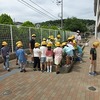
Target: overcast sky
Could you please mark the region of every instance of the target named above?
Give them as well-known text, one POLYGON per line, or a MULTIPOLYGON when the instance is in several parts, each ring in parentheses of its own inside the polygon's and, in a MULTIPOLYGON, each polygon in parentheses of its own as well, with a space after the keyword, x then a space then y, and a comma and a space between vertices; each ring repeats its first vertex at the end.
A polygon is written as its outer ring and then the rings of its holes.
MULTIPOLYGON (((17 22, 23 22, 27 21, 27 20, 32 22, 35 23, 42 22, 50 20, 55 20, 60 19, 61 13, 61 5, 59 5, 57 4, 57 0, 23 0, 24 1, 20 0, 0 0, 0 15, 5 13, 11 16, 12 19, 17 22), (25 4, 27 3, 25 3, 26 1, 29 5, 26 6, 25 4), (18 1, 22 1, 22 3, 20 2, 18 1), (31 4, 31 8, 30 6, 31 4), (34 8, 35 6, 35 10, 34 8), (40 11, 37 11, 38 10, 40 11)), ((91 19, 95 20, 94 11, 94 0, 63 0, 63 18, 67 18, 76 17, 82 19, 91 19)), ((61 0, 58 0, 59 1, 61 0)))

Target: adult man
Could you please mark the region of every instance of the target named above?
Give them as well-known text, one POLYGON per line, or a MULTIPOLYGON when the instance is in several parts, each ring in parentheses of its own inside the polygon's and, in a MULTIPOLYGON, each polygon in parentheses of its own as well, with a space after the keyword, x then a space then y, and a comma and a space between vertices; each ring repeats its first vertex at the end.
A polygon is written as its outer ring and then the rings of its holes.
POLYGON ((80 32, 78 29, 76 36, 75 34, 75 39, 78 45, 79 44, 80 46, 81 41, 81 37, 80 32))
MULTIPOLYGON (((34 34, 32 34, 32 38, 29 43, 30 52, 33 56, 33 50, 35 46, 35 41, 36 35, 34 34)), ((31 59, 33 62, 33 57, 31 59)))

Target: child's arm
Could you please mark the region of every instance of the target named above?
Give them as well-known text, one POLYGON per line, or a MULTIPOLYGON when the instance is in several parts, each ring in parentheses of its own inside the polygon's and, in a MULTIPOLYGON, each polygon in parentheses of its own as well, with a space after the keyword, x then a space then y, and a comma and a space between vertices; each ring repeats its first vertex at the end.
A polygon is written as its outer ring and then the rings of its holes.
POLYGON ((39 58, 41 58, 41 49, 39 52, 39 58))

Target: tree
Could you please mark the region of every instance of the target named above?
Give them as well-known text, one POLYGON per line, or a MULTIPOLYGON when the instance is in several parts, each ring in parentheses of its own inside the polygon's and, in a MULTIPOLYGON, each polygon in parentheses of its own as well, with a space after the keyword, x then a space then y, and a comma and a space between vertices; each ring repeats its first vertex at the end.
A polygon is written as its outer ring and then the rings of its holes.
POLYGON ((13 21, 11 17, 6 14, 2 14, 0 17, 0 24, 9 24, 13 25, 13 21))
POLYGON ((35 26, 32 22, 28 21, 27 21, 23 23, 22 26, 33 27, 35 26))
POLYGON ((87 31, 87 28, 85 24, 84 23, 83 24, 81 20, 74 17, 73 18, 69 18, 64 21, 64 25, 65 23, 64 28, 66 30, 74 31, 74 32, 78 30, 81 30, 79 31, 83 32, 87 31))

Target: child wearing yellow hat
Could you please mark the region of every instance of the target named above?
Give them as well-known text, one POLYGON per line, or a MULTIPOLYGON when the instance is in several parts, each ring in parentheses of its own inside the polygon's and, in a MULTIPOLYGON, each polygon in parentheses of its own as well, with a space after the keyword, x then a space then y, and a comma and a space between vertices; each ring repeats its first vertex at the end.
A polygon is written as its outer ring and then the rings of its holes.
POLYGON ((60 42, 56 42, 55 46, 57 47, 53 50, 54 54, 54 60, 56 67, 56 74, 59 74, 60 73, 59 68, 59 64, 61 63, 62 57, 62 48, 60 46, 60 42))
POLYGON ((51 48, 52 45, 51 42, 48 42, 47 46, 46 55, 47 68, 47 72, 52 72, 53 59, 53 50, 51 48))
POLYGON ((33 70, 36 71, 36 67, 38 67, 39 72, 40 70, 40 63, 41 51, 39 47, 40 47, 40 45, 37 41, 35 44, 35 48, 33 49, 33 53, 34 61, 33 70))
POLYGON ((27 55, 22 47, 23 47, 23 44, 22 43, 18 43, 17 45, 18 49, 16 52, 16 56, 17 55, 20 67, 20 72, 26 72, 25 66, 26 68, 27 59, 26 55, 27 55))
POLYGON ((3 61, 4 59, 4 64, 3 68, 7 70, 8 71, 10 71, 9 64, 9 54, 10 48, 9 50, 8 43, 5 41, 2 42, 1 54, 3 61))
POLYGON ((97 75, 96 68, 97 53, 96 49, 99 45, 99 42, 94 42, 92 48, 90 50, 90 64, 89 71, 89 75, 95 75, 93 76, 97 75))
MULTIPOLYGON (((20 43, 23 43, 21 41, 17 41, 16 43, 15 52, 15 54, 18 49, 17 45, 20 43)), ((16 65, 18 65, 18 56, 16 54, 16 65)))
POLYGON ((42 41, 40 48, 41 52, 41 56, 40 60, 41 66, 41 70, 43 73, 46 69, 46 52, 47 48, 46 45, 47 45, 46 41, 42 41))

